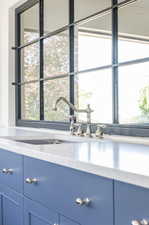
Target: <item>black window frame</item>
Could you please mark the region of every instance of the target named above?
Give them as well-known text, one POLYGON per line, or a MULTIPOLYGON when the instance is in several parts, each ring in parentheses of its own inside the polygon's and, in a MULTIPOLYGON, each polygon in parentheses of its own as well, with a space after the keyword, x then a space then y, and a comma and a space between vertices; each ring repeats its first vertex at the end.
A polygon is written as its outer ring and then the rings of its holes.
MULTIPOLYGON (((14 81, 15 90, 16 126, 33 127, 38 128, 46 128, 64 130, 69 130, 69 123, 63 122, 44 121, 44 112, 43 75, 43 40, 46 38, 63 31, 69 30, 69 80, 70 85, 69 90, 70 94, 69 99, 73 105, 75 101, 74 96, 74 85, 75 67, 74 63, 75 59, 74 53, 75 47, 75 42, 74 38, 75 32, 75 26, 81 22, 96 16, 101 13, 110 12, 112 13, 112 64, 107 66, 103 67, 105 69, 112 68, 112 92, 113 108, 112 112, 113 116, 113 124, 106 124, 105 132, 108 134, 124 135, 133 136, 149 136, 149 124, 119 124, 118 111, 119 111, 118 94, 118 70, 119 66, 122 66, 149 61, 149 58, 139 59, 121 63, 118 63, 118 8, 123 5, 128 4, 135 0, 125 0, 118 4, 118 0, 112 0, 112 6, 78 21, 74 21, 74 0, 69 0, 69 24, 53 32, 44 35, 44 19, 44 0, 29 0, 23 4, 15 10, 15 47, 12 48, 15 49, 15 83, 14 81), (22 85, 20 75, 21 70, 20 53, 20 49, 30 45, 37 42, 41 43, 40 44, 40 81, 38 81, 40 84, 40 121, 28 120, 21 120, 21 86, 22 85), (39 16, 40 22, 39 31, 40 37, 37 39, 25 44, 21 45, 20 38, 20 14, 33 6, 38 3, 39 5, 39 16)), ((92 69, 86 70, 80 72, 85 72, 97 70, 102 68, 96 68, 92 69)), ((70 111, 70 116, 74 113, 71 109, 70 111)), ((93 123, 93 130, 95 126, 93 123)))

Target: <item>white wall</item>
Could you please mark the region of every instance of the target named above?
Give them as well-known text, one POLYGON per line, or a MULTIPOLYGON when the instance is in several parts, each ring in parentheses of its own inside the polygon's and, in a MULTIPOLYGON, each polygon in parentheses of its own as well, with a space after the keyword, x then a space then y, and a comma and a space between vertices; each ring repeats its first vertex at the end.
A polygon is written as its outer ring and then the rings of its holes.
POLYGON ((14 33, 15 29, 14 24, 14 12, 13 8, 14 4, 18 3, 18 0, 4 0, 6 1, 1 1, 0 14, 0 67, 0 127, 3 126, 13 125, 15 124, 14 113, 15 108, 14 99, 15 99, 14 94, 14 88, 11 84, 14 79, 14 53, 11 49, 11 46, 14 46, 14 33))

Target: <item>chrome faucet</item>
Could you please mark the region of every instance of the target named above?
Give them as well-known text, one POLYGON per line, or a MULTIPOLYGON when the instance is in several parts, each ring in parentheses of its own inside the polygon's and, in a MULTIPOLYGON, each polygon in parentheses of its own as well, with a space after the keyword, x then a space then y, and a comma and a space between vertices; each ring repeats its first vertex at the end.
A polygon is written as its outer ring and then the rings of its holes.
MULTIPOLYGON (((91 124, 91 114, 93 111, 90 106, 89 104, 88 104, 86 109, 79 109, 77 108, 65 98, 64 97, 60 97, 56 100, 55 105, 53 109, 55 111, 57 111, 57 107, 58 103, 62 101, 66 103, 71 109, 78 113, 86 113, 87 115, 87 127, 85 135, 89 137, 92 137, 91 124)), ((74 127, 73 121, 71 121, 71 127, 70 129, 72 134, 74 132, 72 131, 74 127)))

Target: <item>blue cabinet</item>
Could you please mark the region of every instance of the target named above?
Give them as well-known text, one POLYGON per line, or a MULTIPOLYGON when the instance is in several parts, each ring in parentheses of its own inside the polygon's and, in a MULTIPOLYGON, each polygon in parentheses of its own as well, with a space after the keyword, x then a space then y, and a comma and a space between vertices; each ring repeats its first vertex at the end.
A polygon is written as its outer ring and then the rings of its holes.
POLYGON ((0 188, 0 225, 23 225, 23 197, 19 194, 13 191, 7 187, 1 185, 0 188))
POLYGON ((132 223, 132 221, 141 221, 144 219, 148 221, 149 221, 149 189, 147 189, 133 185, 128 184, 121 182, 119 182, 115 181, 115 189, 114 187, 115 193, 114 192, 115 200, 115 225, 131 225, 132 223))
MULTIPOLYGON (((47 209, 47 208, 42 206, 42 205, 35 202, 26 198, 24 198, 24 225, 55 225, 59 224, 59 218, 58 214, 51 210, 47 209)), ((42 193, 41 194, 42 196, 42 193)))
POLYGON ((24 157, 24 172, 25 180, 28 178, 35 179, 39 182, 29 184, 24 181, 24 192, 27 197, 33 200, 38 202, 48 208, 52 208, 56 211, 65 216, 77 222, 82 225, 92 225, 94 220, 94 225, 113 225, 113 181, 105 178, 75 170, 32 158, 24 157), (84 204, 82 205, 76 204, 76 199, 79 198, 82 200, 87 198, 91 201, 89 205, 84 204))
POLYGON ((79 171, 40 160, 26 157, 3 150, 0 150, 0 170, 6 169, 6 171, 0 172, 0 225, 93 225, 125 225, 138 224, 148 224, 149 220, 149 189, 144 188, 108 179, 91 174, 79 171), (8 169, 12 169, 13 172, 7 173, 8 169), (90 201, 88 205, 86 200, 88 198, 90 201))
POLYGON ((22 193, 23 191, 23 156, 13 153, 10 152, 5 150, 0 149, 0 171, 4 171, 0 173, 0 184, 6 185, 7 186, 18 192, 22 193))

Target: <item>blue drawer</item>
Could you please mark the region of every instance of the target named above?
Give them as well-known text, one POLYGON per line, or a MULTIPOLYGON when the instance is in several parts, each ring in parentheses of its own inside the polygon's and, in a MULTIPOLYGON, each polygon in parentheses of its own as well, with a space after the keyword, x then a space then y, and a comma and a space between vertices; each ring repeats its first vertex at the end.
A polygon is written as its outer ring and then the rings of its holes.
POLYGON ((0 149, 0 185, 5 185, 13 189, 18 192, 23 192, 23 157, 20 155, 13 153, 10 152, 5 150, 0 149), (13 172, 9 172, 11 169, 12 171, 13 172), (7 171, 8 169, 8 172, 7 171))
POLYGON ((30 178, 36 178, 39 182, 27 184, 24 180, 24 191, 26 196, 33 200, 37 201, 42 204, 48 208, 52 208, 60 213, 73 220, 76 221, 82 225, 92 225, 90 224, 99 225, 113 225, 113 181, 108 179, 71 169, 53 164, 43 161, 31 158, 25 157, 24 160, 24 171, 25 179, 30 178), (84 199, 87 198, 91 199, 91 203, 87 206, 86 204, 81 206, 76 204, 75 201, 78 198, 84 199))
POLYGON ((134 221, 137 220, 137 221, 141 221, 144 219, 148 221, 149 221, 149 189, 142 188, 137 186, 124 183, 120 182, 115 182, 115 225, 131 225, 133 220, 134 221))

